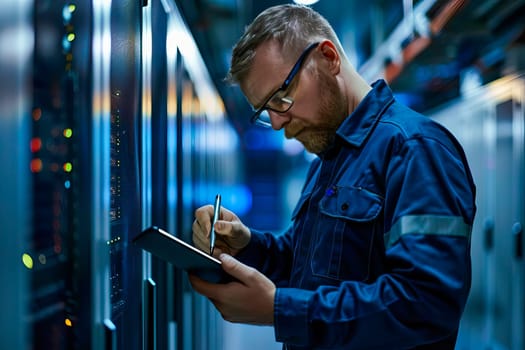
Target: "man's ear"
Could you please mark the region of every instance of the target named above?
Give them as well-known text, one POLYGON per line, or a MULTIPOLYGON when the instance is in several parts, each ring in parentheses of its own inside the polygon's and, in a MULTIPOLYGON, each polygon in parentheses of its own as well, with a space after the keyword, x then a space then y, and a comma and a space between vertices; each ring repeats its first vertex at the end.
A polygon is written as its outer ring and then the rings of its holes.
POLYGON ((325 60, 328 65, 328 68, 331 73, 335 75, 339 73, 341 68, 341 59, 340 55, 337 50, 335 45, 332 41, 328 40, 324 40, 319 43, 318 50, 322 56, 325 60))

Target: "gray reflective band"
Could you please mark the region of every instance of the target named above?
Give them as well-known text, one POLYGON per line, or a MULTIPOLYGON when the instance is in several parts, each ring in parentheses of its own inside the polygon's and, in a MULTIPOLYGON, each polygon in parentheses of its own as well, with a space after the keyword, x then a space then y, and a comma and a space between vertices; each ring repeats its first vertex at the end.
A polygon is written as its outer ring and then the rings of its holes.
POLYGON ((394 225, 389 232, 386 233, 384 237, 385 241, 385 248, 387 249, 397 242, 402 235, 407 234, 423 234, 440 235, 461 236, 470 238, 472 226, 465 223, 462 217, 450 216, 422 215, 411 215, 401 217, 394 225))

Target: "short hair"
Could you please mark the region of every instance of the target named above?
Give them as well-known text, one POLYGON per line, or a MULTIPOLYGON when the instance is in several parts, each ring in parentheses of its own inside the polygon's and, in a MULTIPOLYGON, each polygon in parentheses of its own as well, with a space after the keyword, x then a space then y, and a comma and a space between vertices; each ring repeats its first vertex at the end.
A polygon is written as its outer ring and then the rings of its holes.
POLYGON ((331 25, 323 16, 309 7, 303 5, 287 4, 270 7, 259 14, 245 29, 244 33, 232 50, 231 63, 225 81, 231 84, 237 84, 243 81, 249 71, 258 46, 267 41, 274 40, 278 43, 281 49, 285 47, 287 52, 291 55, 300 53, 309 44, 313 42, 328 39, 334 43, 341 56, 345 56, 339 40, 331 25))

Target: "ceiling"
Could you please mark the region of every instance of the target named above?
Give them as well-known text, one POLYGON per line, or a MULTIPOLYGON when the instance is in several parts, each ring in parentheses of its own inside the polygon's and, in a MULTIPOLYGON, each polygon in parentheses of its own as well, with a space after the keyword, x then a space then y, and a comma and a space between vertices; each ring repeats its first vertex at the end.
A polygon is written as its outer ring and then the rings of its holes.
MULTIPOLYGON (((326 17, 334 27, 351 59, 361 73, 371 81, 383 76, 389 81, 395 93, 414 108, 423 112, 458 96, 460 92, 460 79, 469 71, 483 84, 508 72, 525 69, 522 57, 525 43, 525 0, 422 0, 418 1, 390 0, 321 0, 312 7, 326 17)), ((292 1, 260 0, 180 0, 176 2, 194 36, 215 84, 225 102, 228 114, 236 128, 241 130, 249 127, 248 120, 250 109, 238 89, 225 85, 223 79, 228 69, 231 49, 247 24, 261 11, 270 6, 292 1)))

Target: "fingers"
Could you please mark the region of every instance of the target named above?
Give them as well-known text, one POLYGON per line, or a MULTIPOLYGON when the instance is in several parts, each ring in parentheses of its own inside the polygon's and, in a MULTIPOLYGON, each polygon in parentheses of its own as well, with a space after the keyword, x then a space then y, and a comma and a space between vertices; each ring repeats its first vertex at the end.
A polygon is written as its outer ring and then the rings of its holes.
POLYGON ((193 244, 199 249, 203 251, 208 252, 209 250, 209 240, 207 240, 204 236, 197 234, 194 232, 192 236, 193 244))
POLYGON ((245 226, 241 221, 237 219, 236 221, 228 222, 224 221, 220 221, 216 223, 216 231, 220 236, 224 237, 226 242, 228 246, 232 251, 232 255, 236 255, 237 252, 241 250, 248 245, 251 238, 251 233, 248 227, 245 226))
MULTIPOLYGON (((249 229, 245 226, 233 212, 221 206, 219 217, 214 227, 217 234, 217 240, 214 247, 220 247, 220 252, 224 252, 229 254, 234 255, 241 249, 247 245, 251 236, 249 229)), ((209 241, 209 237, 213 215, 213 205, 206 205, 199 208, 195 211, 195 220, 192 226, 194 244, 200 249, 204 251, 208 251, 209 241)), ((219 256, 217 255, 214 250, 214 256, 219 256)))
POLYGON ((236 215, 224 209, 224 215, 221 215, 221 218, 215 224, 215 228, 216 232, 221 234, 221 235, 230 237, 234 237, 240 233, 244 230, 244 225, 239 219, 236 215))
POLYGON ((195 211, 195 219, 192 225, 192 237, 194 245, 198 248, 203 251, 209 251, 209 236, 211 229, 211 222, 213 215, 213 206, 209 205, 206 205, 199 208, 195 211))
POLYGON ((258 272, 256 270, 242 263, 233 257, 227 254, 221 254, 219 257, 222 263, 222 267, 224 271, 237 279, 242 282, 251 279, 253 275, 258 272))
POLYGON ((209 241, 206 234, 202 231, 201 227, 199 224, 198 220, 193 221, 192 230, 192 236, 193 244, 198 248, 204 251, 205 251, 210 248, 209 247, 209 241))
POLYGON ((192 227, 194 232, 196 231, 204 233, 207 238, 211 229, 211 223, 213 216, 213 205, 206 205, 199 208, 195 211, 195 220, 192 227))
POLYGON ((220 215, 219 219, 221 220, 228 221, 234 221, 238 220, 238 217, 233 212, 229 210, 224 207, 221 207, 220 215))
POLYGON ((218 220, 215 224, 215 229, 216 233, 221 234, 219 235, 231 237, 233 236, 233 223, 229 221, 222 220, 218 220))
MULTIPOLYGON (((197 238, 196 243, 198 242, 202 244, 206 243, 205 239, 209 238, 209 235, 211 231, 211 225, 213 217, 213 205, 206 205, 199 208, 195 211, 195 219, 192 225, 192 230, 194 235, 194 239, 197 238)), ((233 218, 236 218, 235 214, 226 209, 222 208, 221 209, 218 223, 216 223, 215 228, 218 233, 227 234, 231 231, 231 227, 228 229, 229 222, 227 222, 233 218)))
MULTIPOLYGON (((208 236, 211 229, 211 223, 213 218, 214 210, 213 205, 206 205, 199 208, 195 211, 195 220, 192 228, 194 232, 196 231, 204 233, 208 236)), ((218 222, 223 222, 214 228, 221 230, 221 227, 223 230, 228 227, 227 224, 233 221, 239 221, 238 217, 231 211, 223 207, 222 206, 219 215, 218 222)))
MULTIPOLYGON (((256 270, 242 263, 228 254, 223 254, 221 253, 219 257, 222 263, 222 267, 225 272, 237 278, 240 282, 251 279, 253 275, 258 273, 256 270)), ((221 287, 217 284, 208 282, 190 273, 188 275, 192 288, 199 293, 209 298, 214 298, 219 295, 221 287)))
POLYGON ((230 255, 225 254, 221 254, 220 258, 224 271, 237 279, 237 281, 227 284, 222 292, 218 289, 216 295, 209 298, 218 309, 225 320, 232 322, 239 322, 253 324, 270 325, 274 324, 274 315, 273 315, 276 286, 265 276, 255 269, 242 263, 230 255))

